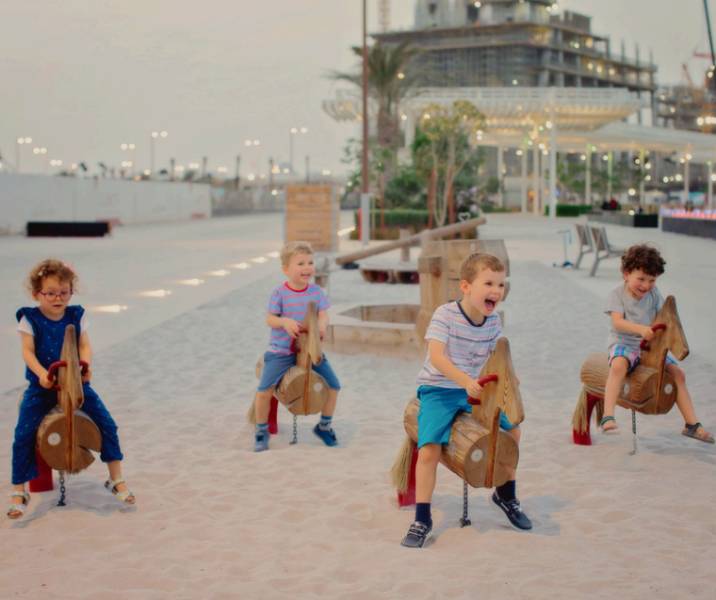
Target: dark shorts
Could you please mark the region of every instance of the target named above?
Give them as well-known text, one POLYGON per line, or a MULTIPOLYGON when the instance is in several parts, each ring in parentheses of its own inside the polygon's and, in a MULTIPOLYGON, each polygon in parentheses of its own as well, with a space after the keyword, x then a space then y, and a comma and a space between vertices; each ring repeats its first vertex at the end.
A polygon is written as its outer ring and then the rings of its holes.
MULTIPOLYGON (((258 391, 264 391, 272 387, 277 386, 282 378, 289 369, 296 365, 297 354, 280 354, 272 352, 266 352, 264 355, 264 365, 258 387, 258 391)), ((331 366, 324 354, 322 361, 317 365, 313 365, 313 370, 320 375, 325 381, 329 388, 336 390, 340 390, 340 383, 331 366)))

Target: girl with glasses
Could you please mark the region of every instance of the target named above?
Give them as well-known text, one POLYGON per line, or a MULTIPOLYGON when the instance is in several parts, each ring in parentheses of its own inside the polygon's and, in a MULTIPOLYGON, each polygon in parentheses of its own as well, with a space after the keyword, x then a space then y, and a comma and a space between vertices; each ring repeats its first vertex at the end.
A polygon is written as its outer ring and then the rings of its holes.
POLYGON ((77 335, 79 359, 87 365, 83 375, 83 410, 94 422, 102 434, 101 460, 108 465, 109 477, 105 485, 121 502, 135 504, 135 498, 122 477, 121 464, 122 457, 115 422, 97 394, 90 386, 91 348, 87 332, 88 324, 83 307, 68 304, 76 288, 77 276, 72 268, 59 260, 47 259, 36 265, 28 276, 28 289, 37 306, 20 308, 16 314, 21 341, 23 358, 26 364, 26 377, 29 383, 20 405, 18 420, 15 430, 12 454, 12 481, 11 504, 6 514, 10 519, 22 517, 31 498, 25 490, 25 483, 37 477, 38 473, 35 456, 35 440, 38 427, 43 419, 57 405, 57 393, 53 389, 54 382, 48 377, 48 370, 52 362, 59 361, 66 327, 73 324, 77 335))

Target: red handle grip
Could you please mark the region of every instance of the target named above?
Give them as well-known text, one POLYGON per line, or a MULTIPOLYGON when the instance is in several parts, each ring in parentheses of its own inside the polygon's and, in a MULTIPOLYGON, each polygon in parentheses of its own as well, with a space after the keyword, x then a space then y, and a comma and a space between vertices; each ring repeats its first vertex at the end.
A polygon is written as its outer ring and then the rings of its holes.
MULTIPOLYGON (((478 379, 477 383, 482 387, 488 383, 493 382, 497 382, 499 378, 497 374, 490 374, 478 379)), ((468 403, 472 405, 477 405, 481 404, 481 400, 477 398, 468 397, 468 403)))
MULTIPOLYGON (((661 330, 666 330, 666 324, 661 323, 657 323, 651 327, 651 330, 656 333, 657 332, 661 330)), ((648 341, 643 339, 640 344, 640 348, 641 350, 645 350, 649 348, 649 343, 648 341)))
POLYGON ((89 364, 87 361, 81 360, 79 362, 81 369, 81 375, 85 375, 89 369, 89 364))
POLYGON ((47 376, 50 381, 53 381, 57 379, 57 372, 59 368, 67 366, 66 361, 54 361, 49 367, 48 371, 47 376))

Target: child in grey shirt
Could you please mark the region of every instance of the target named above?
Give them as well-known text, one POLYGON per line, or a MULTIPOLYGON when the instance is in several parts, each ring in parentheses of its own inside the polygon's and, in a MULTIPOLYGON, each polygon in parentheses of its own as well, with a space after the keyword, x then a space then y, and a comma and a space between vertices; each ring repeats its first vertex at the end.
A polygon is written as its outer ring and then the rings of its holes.
MULTIPOLYGON (((655 286, 656 278, 663 274, 665 262, 658 251, 649 245, 642 244, 629 247, 623 255, 621 268, 624 282, 611 292, 608 298, 606 312, 612 318, 609 339, 609 372, 605 388, 604 415, 600 423, 603 432, 613 432, 618 429, 614 414, 617 399, 625 378, 639 363, 641 339, 650 340, 655 336, 650 326, 665 301, 655 286)), ((673 378, 677 387, 676 403, 685 421, 685 426, 682 434, 707 443, 714 443, 714 436, 704 429, 696 417, 692 400, 686 386, 685 374, 673 358, 667 356, 666 370, 673 378)))

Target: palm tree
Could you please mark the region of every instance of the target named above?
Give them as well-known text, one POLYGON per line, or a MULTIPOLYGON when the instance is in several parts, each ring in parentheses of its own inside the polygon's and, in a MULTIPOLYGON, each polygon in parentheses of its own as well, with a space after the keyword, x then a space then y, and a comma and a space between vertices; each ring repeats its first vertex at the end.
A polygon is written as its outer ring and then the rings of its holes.
MULTIPOLYGON (((416 89, 417 77, 407 71, 408 64, 420 51, 406 43, 395 45, 384 45, 376 42, 368 51, 368 94, 377 106, 377 143, 383 149, 397 150, 400 144, 400 103, 416 89)), ((361 89, 362 83, 361 72, 351 73, 332 72, 331 78, 338 81, 347 81, 361 89)), ((356 56, 362 57, 362 48, 352 47, 356 56)))

